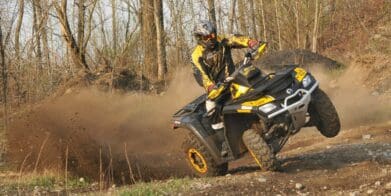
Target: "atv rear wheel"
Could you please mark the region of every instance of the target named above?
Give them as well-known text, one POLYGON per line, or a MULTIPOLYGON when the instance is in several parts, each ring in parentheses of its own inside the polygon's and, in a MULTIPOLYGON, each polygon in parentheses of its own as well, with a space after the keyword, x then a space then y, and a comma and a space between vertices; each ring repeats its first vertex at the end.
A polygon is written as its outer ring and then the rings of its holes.
POLYGON ((333 104, 327 94, 319 88, 312 93, 312 98, 309 111, 313 122, 322 135, 329 138, 334 137, 339 133, 340 129, 340 122, 339 117, 335 108, 333 104))
POLYGON ((191 169, 196 176, 202 177, 206 177, 222 175, 226 174, 228 167, 228 163, 224 163, 219 165, 213 159, 211 154, 203 144, 199 140, 194 134, 190 133, 188 137, 184 142, 182 147, 183 147, 186 157, 185 157, 191 169))
POLYGON ((277 165, 276 166, 277 160, 276 162, 275 156, 269 146, 264 140, 255 130, 251 129, 244 131, 242 138, 244 143, 252 157, 254 158, 257 164, 260 168, 262 171, 266 171, 275 170, 277 165))

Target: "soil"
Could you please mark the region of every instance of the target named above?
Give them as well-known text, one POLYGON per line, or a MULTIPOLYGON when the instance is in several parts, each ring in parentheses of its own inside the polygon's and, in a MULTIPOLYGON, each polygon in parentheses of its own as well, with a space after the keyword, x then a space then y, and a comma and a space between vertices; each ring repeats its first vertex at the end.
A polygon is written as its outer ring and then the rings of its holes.
POLYGON ((388 122, 369 126, 362 126, 351 129, 345 129, 336 138, 328 139, 322 136, 314 129, 307 129, 300 132, 291 138, 278 157, 282 165, 281 170, 277 172, 260 172, 255 163, 249 155, 231 164, 229 173, 225 176, 214 179, 202 186, 197 186, 190 192, 194 195, 204 194, 209 195, 296 195, 351 195, 368 194, 382 195, 391 194, 390 184, 391 180, 391 121, 388 122))

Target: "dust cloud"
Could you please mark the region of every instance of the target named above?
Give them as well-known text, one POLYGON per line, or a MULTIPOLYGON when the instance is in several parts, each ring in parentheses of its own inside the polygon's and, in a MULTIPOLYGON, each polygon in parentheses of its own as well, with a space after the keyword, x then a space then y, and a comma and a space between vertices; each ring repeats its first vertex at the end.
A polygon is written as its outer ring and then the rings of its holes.
POLYGON ((320 69, 312 68, 311 72, 315 75, 316 79, 320 81, 320 88, 324 89, 332 100, 338 112, 343 128, 351 128, 362 125, 366 125, 376 123, 387 121, 391 119, 391 101, 387 95, 383 95, 363 85, 364 81, 368 74, 357 68, 351 66, 342 72, 338 71, 332 71, 332 72, 320 69))
POLYGON ((201 94, 203 90, 198 86, 192 76, 188 73, 181 71, 176 76, 168 90, 162 95, 143 95, 138 93, 121 95, 111 94, 89 89, 82 90, 78 93, 65 95, 49 103, 42 104, 25 115, 14 118, 8 135, 9 150, 8 159, 18 170, 55 169, 61 173, 65 170, 64 165, 66 157, 68 157, 68 170, 79 176, 86 176, 97 180, 103 172, 108 180, 115 178, 120 179, 125 183, 130 179, 129 166, 132 170, 134 178, 141 180, 159 179, 174 176, 186 175, 186 165, 179 155, 185 131, 171 129, 171 115, 177 110, 201 94), (65 154, 68 147, 68 156, 65 154))

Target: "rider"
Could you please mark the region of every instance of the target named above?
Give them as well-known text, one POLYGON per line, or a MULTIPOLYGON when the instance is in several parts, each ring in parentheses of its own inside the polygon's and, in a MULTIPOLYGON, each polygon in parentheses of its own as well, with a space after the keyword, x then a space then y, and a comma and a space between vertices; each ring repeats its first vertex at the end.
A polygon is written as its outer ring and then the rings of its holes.
MULTIPOLYGON (((224 89, 220 86, 218 84, 222 83, 226 77, 230 75, 235 69, 234 63, 232 59, 231 50, 233 48, 249 48, 254 49, 259 45, 259 41, 242 35, 217 35, 215 25, 208 21, 202 19, 194 28, 193 34, 198 42, 192 54, 193 72, 196 80, 200 85, 204 87, 207 93, 208 97, 206 101, 206 107, 207 115, 211 121, 211 125, 214 130, 223 130, 224 125, 220 117, 220 109, 217 109, 215 100, 219 97, 224 89)), ((222 103, 218 103, 220 106, 222 103)))

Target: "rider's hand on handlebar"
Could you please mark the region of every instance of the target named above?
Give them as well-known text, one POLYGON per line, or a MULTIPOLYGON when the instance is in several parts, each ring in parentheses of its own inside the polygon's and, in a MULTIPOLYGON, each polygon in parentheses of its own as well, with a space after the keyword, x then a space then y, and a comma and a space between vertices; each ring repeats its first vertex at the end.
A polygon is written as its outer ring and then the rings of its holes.
POLYGON ((230 82, 235 78, 233 77, 229 76, 225 78, 224 83, 226 83, 230 82))
POLYGON ((212 91, 213 90, 217 89, 219 87, 214 84, 212 84, 207 87, 207 91, 208 93, 212 91))
POLYGON ((260 41, 256 40, 249 40, 248 42, 248 46, 249 48, 254 50, 258 48, 260 44, 260 41))

